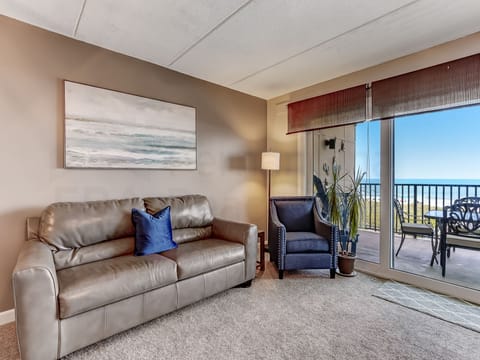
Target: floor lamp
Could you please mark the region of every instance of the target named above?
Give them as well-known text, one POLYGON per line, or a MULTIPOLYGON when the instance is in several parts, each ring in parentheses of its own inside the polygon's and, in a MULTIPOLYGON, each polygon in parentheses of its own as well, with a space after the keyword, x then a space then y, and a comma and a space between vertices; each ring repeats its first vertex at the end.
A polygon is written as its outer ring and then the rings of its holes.
MULTIPOLYGON (((269 208, 271 193, 271 170, 280 170, 280 153, 276 152, 263 152, 261 162, 261 168, 268 171, 267 174, 267 185, 268 189, 267 208, 267 224, 265 233, 268 240, 268 228, 270 212, 269 208)), ((266 250, 268 253, 268 245, 266 250)))

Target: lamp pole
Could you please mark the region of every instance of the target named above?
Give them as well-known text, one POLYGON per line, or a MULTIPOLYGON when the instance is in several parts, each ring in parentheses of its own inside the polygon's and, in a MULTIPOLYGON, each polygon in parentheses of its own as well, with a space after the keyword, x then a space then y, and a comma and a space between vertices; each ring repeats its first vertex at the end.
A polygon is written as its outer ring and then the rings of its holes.
MULTIPOLYGON (((267 170, 267 188, 268 192, 267 205, 267 224, 265 233, 268 240, 268 232, 270 216, 270 212, 269 205, 270 207, 271 189, 271 170, 280 170, 280 153, 276 152, 262 152, 261 167, 263 170, 267 170)), ((268 247, 266 247, 266 251, 268 252, 268 247)))

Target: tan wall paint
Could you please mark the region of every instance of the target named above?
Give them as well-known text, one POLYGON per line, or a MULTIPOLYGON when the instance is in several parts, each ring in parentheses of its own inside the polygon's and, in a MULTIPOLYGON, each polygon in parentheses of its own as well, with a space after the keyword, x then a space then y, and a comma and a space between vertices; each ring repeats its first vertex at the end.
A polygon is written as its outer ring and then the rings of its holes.
POLYGON ((279 196, 297 194, 297 189, 301 187, 297 177, 300 172, 301 174, 302 164, 298 158, 299 151, 298 146, 301 141, 302 134, 294 134, 286 136, 287 128, 287 123, 281 119, 287 119, 287 107, 283 104, 275 104, 270 102, 268 108, 268 117, 276 120, 269 122, 267 131, 268 137, 267 148, 271 151, 280 151, 280 170, 276 171, 272 171, 271 180, 271 196, 279 196))
POLYGON ((288 103, 367 83, 416 70, 474 54, 480 53, 480 32, 472 35, 450 42, 410 55, 363 70, 321 83, 268 100, 268 118, 267 122, 268 132, 267 142, 272 151, 277 151, 281 153, 281 157, 286 157, 285 171, 282 167, 277 175, 277 182, 273 176, 271 194, 292 195, 310 193, 299 179, 305 178, 307 167, 303 165, 307 158, 304 137, 300 134, 286 135, 288 115, 287 110, 288 103), (293 174, 295 170, 299 174, 293 174))
POLYGON ((172 195, 202 193, 210 199, 215 214, 221 217, 256 223, 264 229, 266 198, 266 173, 260 169, 260 153, 266 148, 266 102, 262 100, 125 56, 58 35, 0 16, 0 172, 0 312, 13 307, 10 279, 19 249, 24 240, 25 217, 37 215, 47 204, 58 201, 79 201, 152 195, 172 195), (63 170, 63 97, 62 78, 197 107, 198 171, 110 170, 63 170))

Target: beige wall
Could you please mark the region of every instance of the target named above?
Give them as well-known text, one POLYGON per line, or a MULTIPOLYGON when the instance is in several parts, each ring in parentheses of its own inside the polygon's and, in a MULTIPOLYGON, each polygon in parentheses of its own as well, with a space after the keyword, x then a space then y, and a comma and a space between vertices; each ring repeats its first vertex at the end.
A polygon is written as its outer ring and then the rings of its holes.
POLYGON ((265 228, 266 182, 265 172, 260 170, 260 154, 266 147, 266 102, 262 100, 93 46, 67 38, 0 16, 0 172, 0 312, 13 307, 10 279, 19 249, 24 239, 25 217, 36 215, 48 204, 57 201, 78 201, 150 195, 171 195, 201 193, 209 197, 215 214, 222 217, 255 223, 265 228), (63 170, 63 101, 62 78, 197 107, 198 171, 107 170, 63 170))
POLYGON ((306 194, 310 191, 305 184, 305 180, 307 165, 305 164, 307 160, 305 135, 299 134, 286 135, 288 114, 287 109, 288 103, 371 82, 438 64, 470 55, 480 53, 480 32, 467 37, 443 44, 421 52, 407 56, 357 72, 315 85, 272 99, 268 100, 268 137, 267 142, 270 150, 280 152, 285 161, 276 177, 272 177, 272 187, 271 191, 273 195, 285 195, 306 194))
POLYGON ((267 131, 268 135, 267 148, 271 151, 276 151, 280 152, 280 171, 272 171, 271 180, 271 196, 295 195, 300 193, 303 184, 303 180, 298 178, 299 174, 304 174, 303 160, 297 157, 304 154, 300 147, 303 145, 304 134, 299 134, 285 135, 287 131, 287 124, 286 120, 288 115, 286 104, 269 102, 268 107, 268 118, 271 119, 268 123, 267 131))

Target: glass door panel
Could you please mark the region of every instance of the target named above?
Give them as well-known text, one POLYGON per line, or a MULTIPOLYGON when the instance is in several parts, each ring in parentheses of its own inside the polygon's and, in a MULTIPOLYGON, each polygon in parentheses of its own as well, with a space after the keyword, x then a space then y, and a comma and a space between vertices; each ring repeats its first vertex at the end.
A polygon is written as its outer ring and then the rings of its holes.
POLYGON ((313 131, 313 179, 314 187, 311 191, 318 196, 322 197, 322 192, 326 191, 331 183, 333 166, 339 167, 340 176, 344 176, 341 185, 345 188, 350 187, 350 178, 358 170, 366 174, 360 187, 365 198, 365 205, 360 226, 360 234, 357 246, 357 258, 364 260, 378 263, 380 258, 379 254, 380 208, 380 121, 372 121, 367 123, 313 131))
POLYGON ((357 258, 376 263, 380 263, 380 202, 381 204, 380 192, 380 121, 370 121, 355 125, 355 168, 365 172, 365 177, 362 183, 362 190, 365 200, 365 206, 363 219, 361 227, 361 233, 357 247, 357 258))
POLYGON ((477 143, 480 130, 480 105, 472 106, 401 117, 394 119, 394 180, 393 197, 399 207, 393 213, 393 268, 418 275, 480 290, 480 251, 452 247, 446 260, 446 276, 442 278, 438 243, 440 239, 439 219, 436 215, 442 212, 444 207, 451 204, 458 199, 466 197, 480 197, 480 169, 473 145, 477 143), (404 218, 402 226, 399 212, 403 212, 404 218))

